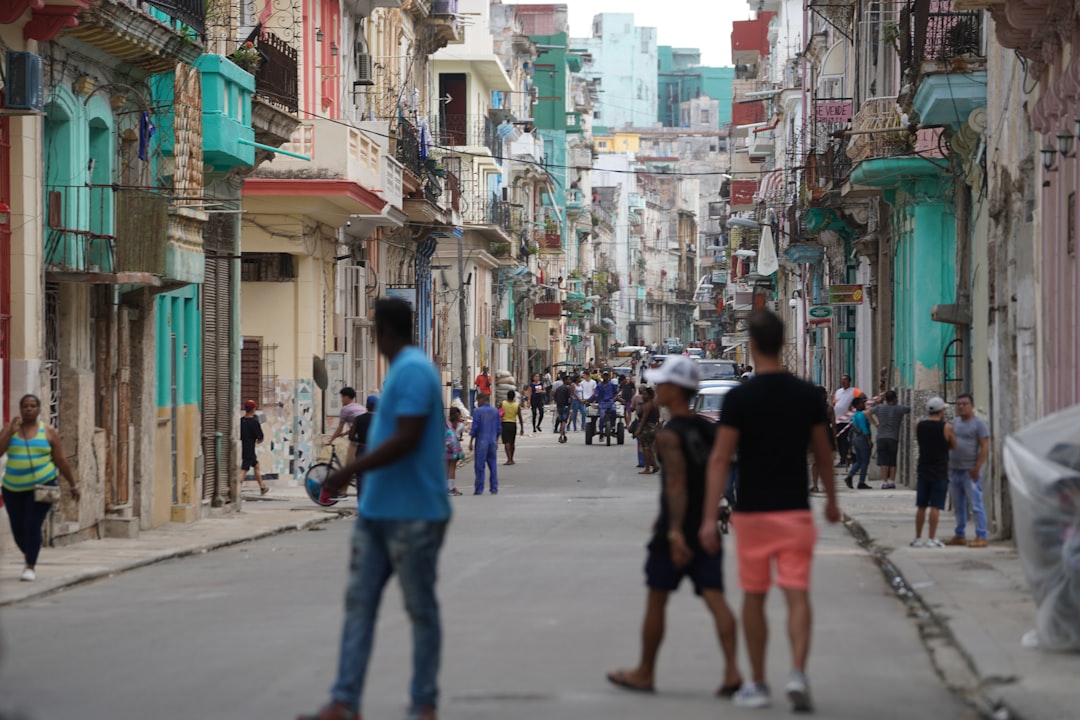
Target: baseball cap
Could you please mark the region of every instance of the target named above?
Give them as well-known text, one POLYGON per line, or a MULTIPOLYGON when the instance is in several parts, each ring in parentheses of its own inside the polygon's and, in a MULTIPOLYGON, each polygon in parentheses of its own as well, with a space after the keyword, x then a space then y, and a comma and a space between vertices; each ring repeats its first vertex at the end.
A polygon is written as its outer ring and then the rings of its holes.
POLYGON ((672 355, 668 357, 660 367, 645 371, 645 380, 653 384, 671 383, 690 390, 697 390, 702 377, 700 367, 697 362, 685 356, 672 355))
POLYGON ((256 408, 256 401, 248 399, 244 404, 244 408, 249 411, 256 408))
POLYGON ((365 406, 367 410, 372 411, 376 409, 378 402, 379 398, 375 395, 367 395, 365 406))
POLYGON ((927 410, 931 413, 936 413, 944 410, 946 406, 945 401, 939 397, 932 397, 927 404, 927 410))

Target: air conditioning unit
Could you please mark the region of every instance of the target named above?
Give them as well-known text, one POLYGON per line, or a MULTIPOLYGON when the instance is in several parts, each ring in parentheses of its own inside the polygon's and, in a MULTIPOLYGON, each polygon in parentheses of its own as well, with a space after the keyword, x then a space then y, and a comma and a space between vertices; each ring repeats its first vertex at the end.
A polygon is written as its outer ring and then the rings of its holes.
POLYGON ((353 85, 374 86, 374 77, 372 57, 369 53, 358 53, 356 56, 356 79, 353 85))
POLYGON ((32 53, 21 51, 8 51, 6 57, 7 64, 6 83, 4 90, 5 109, 30 113, 42 112, 44 108, 44 99, 42 57, 32 53))

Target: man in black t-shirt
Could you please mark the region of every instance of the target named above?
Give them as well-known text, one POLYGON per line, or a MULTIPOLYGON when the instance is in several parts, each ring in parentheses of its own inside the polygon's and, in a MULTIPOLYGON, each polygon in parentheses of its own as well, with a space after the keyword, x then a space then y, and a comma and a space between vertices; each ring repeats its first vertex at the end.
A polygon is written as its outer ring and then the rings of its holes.
POLYGON ((557 416, 556 429, 559 434, 559 442, 563 443, 567 442, 566 430, 570 415, 571 408, 574 396, 573 387, 565 381, 554 389, 554 398, 557 416))
POLYGON ((772 564, 776 565, 776 583, 784 592, 788 606, 793 668, 785 689, 795 711, 812 711, 809 687, 805 673, 811 632, 809 589, 810 567, 817 534, 810 510, 806 455, 808 447, 813 450, 826 492, 825 518, 832 524, 841 519, 836 500, 826 413, 817 388, 789 374, 779 360, 785 336, 783 322, 769 310, 754 311, 750 321, 750 344, 756 375, 725 395, 718 433, 709 462, 708 489, 700 535, 702 546, 710 551, 720 547, 717 526, 719 502, 724 493, 729 468, 736 449, 739 457, 739 493, 733 518, 740 583, 744 592, 742 619, 754 677, 735 694, 734 702, 739 707, 762 708, 770 704, 765 675, 766 622, 765 599, 772 581, 772 564))
POLYGON ((949 451, 956 447, 956 436, 951 425, 944 418, 946 404, 941 397, 932 397, 927 404, 928 418, 919 422, 916 428, 916 438, 919 450, 917 469, 916 504, 916 538, 910 543, 911 547, 944 548, 945 544, 936 538, 936 534, 940 512, 945 506, 949 484, 949 451), (924 542, 921 537, 928 506, 930 510, 928 540, 924 542))
POLYGON ((737 667, 736 650, 736 622, 724 594, 722 555, 718 547, 708 552, 701 547, 697 534, 703 513, 706 468, 716 426, 690 409, 690 402, 697 390, 702 375, 697 363, 684 356, 672 356, 659 368, 648 373, 645 379, 655 384, 658 402, 669 409, 672 418, 655 437, 662 468, 661 479, 660 511, 648 549, 645 571, 648 590, 640 663, 636 668, 617 670, 606 675, 609 681, 621 688, 652 692, 656 658, 664 631, 666 603, 670 594, 676 590, 684 577, 689 577, 697 594, 703 598, 714 619, 725 660, 725 678, 717 693, 726 696, 733 694, 742 683, 737 667))

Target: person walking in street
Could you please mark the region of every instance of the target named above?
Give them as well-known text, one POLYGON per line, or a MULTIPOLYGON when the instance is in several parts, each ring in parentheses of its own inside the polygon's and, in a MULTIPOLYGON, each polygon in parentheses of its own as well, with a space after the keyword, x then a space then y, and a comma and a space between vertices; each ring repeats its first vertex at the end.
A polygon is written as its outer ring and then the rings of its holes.
POLYGON ((836 426, 837 448, 839 455, 836 467, 846 467, 849 463, 849 459, 852 438, 849 430, 850 420, 849 414, 852 409, 852 403, 856 395, 856 390, 852 385, 851 375, 845 374, 841 378, 841 387, 833 394, 833 407, 836 426))
POLYGON ((458 463, 465 458, 461 443, 465 429, 461 409, 456 407, 450 407, 447 428, 446 446, 447 450, 448 494, 452 496, 459 496, 463 494, 456 488, 456 471, 458 463))
POLYGON ((24 567, 19 580, 30 582, 36 579, 36 566, 42 544, 42 531, 45 520, 53 506, 59 499, 58 477, 63 477, 70 486, 72 496, 77 502, 81 496, 77 481, 64 453, 60 437, 55 428, 39 419, 42 401, 36 396, 28 393, 19 400, 19 415, 0 432, 0 455, 7 454, 7 463, 0 486, 0 495, 6 508, 13 538, 24 559, 24 567))
POLYGON ((533 374, 531 383, 528 388, 528 392, 527 396, 532 413, 532 429, 534 433, 542 432, 542 424, 544 416, 546 399, 547 397, 545 387, 539 374, 533 374))
POLYGON ((659 428, 660 414, 660 408, 655 389, 646 387, 643 391, 644 397, 644 402, 642 406, 640 423, 636 434, 641 443, 644 460, 644 469, 638 474, 654 474, 661 469, 657 461, 657 451, 655 442, 659 428))
POLYGON ((851 442, 855 455, 855 462, 851 467, 845 478, 845 483, 849 488, 853 487, 853 478, 856 472, 860 473, 857 489, 872 489, 866 481, 870 460, 872 444, 871 433, 871 426, 865 410, 866 400, 865 396, 859 395, 854 398, 852 405, 854 412, 852 416, 848 432, 851 436, 851 442))
POLYGON ((385 585, 392 575, 397 574, 412 626, 413 665, 408 716, 411 720, 436 720, 439 690, 437 680, 441 656, 442 634, 439 606, 435 590, 438 559, 451 513, 446 487, 445 424, 441 381, 434 365, 419 348, 411 345, 415 318, 409 305, 400 299, 382 299, 375 303, 374 320, 377 347, 390 362, 379 410, 370 428, 369 451, 327 478, 330 491, 341 491, 356 473, 366 473, 352 543, 352 558, 345 596, 345 620, 341 638, 337 678, 330 691, 330 702, 314 714, 300 715, 297 720, 358 720, 367 669, 373 646, 376 620, 385 585))
POLYGON ((903 418, 911 412, 911 407, 898 404, 898 397, 895 390, 888 390, 885 394, 885 403, 876 405, 870 409, 870 419, 877 428, 877 460, 882 476, 882 489, 894 489, 901 427, 903 418))
POLYGON ((927 403, 928 419, 920 421, 916 427, 916 436, 919 452, 917 467, 916 506, 916 536, 909 546, 939 548, 945 546, 936 536, 940 511, 944 509, 949 485, 949 453, 956 445, 956 437, 951 425, 944 420, 945 402, 941 397, 933 397, 927 403), (922 541, 922 532, 926 518, 929 507, 929 517, 928 540, 922 541))
POLYGON ((485 466, 490 474, 490 488, 492 495, 498 492, 497 453, 500 430, 503 430, 498 410, 491 406, 489 395, 481 393, 477 398, 478 404, 473 416, 470 432, 469 450, 474 452, 475 479, 474 484, 474 495, 483 495, 485 486, 485 466))
MULTIPOLYGON (((566 384, 567 378, 565 373, 559 372, 555 377, 548 394, 548 403, 554 402, 555 394, 562 385, 566 384)), ((556 412, 552 413, 552 432, 555 433, 559 432, 559 415, 556 408, 556 412)))
POLYGON ((596 380, 590 376, 588 370, 583 376, 579 386, 581 390, 580 398, 581 406, 581 427, 583 431, 588 422, 587 411, 587 404, 595 392, 598 384, 596 380))
POLYGON ((518 426, 524 436, 524 417, 521 411, 521 405, 516 399, 515 391, 509 390, 507 394, 507 399, 501 404, 502 426, 501 431, 503 444, 507 459, 504 465, 515 465, 514 456, 518 426))
POLYGON ((640 427, 642 418, 642 412, 647 399, 647 385, 641 384, 638 389, 631 402, 631 417, 633 418, 629 427, 632 436, 636 439, 637 461, 636 467, 641 468, 645 468, 645 457, 641 439, 638 431, 640 427))
POLYGON ((491 395, 492 382, 488 366, 483 366, 480 372, 474 381, 474 387, 476 390, 477 395, 482 394, 491 395))
POLYGON ((715 553, 721 545, 717 522, 731 462, 737 450, 739 461, 739 492, 731 521, 734 532, 740 584, 744 592, 742 619, 752 670, 752 679, 744 683, 733 699, 738 707, 763 708, 771 704, 765 670, 767 627, 765 604, 775 563, 777 585, 783 590, 788 606, 788 632, 792 654, 792 669, 785 689, 795 711, 811 711, 813 707, 806 673, 811 634, 810 571, 817 534, 810 509, 806 455, 809 446, 823 472, 825 520, 834 524, 842 518, 837 504, 825 412, 817 389, 787 372, 780 359, 785 335, 783 321, 769 310, 756 310, 749 322, 750 345, 757 376, 728 392, 723 403, 719 428, 708 465, 708 487, 700 533, 702 548, 715 553))
POLYGON ((566 433, 573 400, 573 389, 568 383, 563 383, 554 388, 554 398, 556 409, 556 430, 559 434, 559 443, 567 443, 567 438, 566 433))
POLYGON ((956 441, 949 458, 950 488, 956 521, 955 535, 945 544, 952 545, 967 545, 974 548, 987 548, 988 529, 982 494, 982 471, 989 453, 989 430, 985 422, 975 416, 973 396, 967 392, 958 396, 956 403, 957 417, 951 422, 956 441), (975 520, 975 538, 968 543, 966 539, 966 529, 969 506, 975 520))
POLYGON ((245 414, 240 420, 239 434, 241 445, 241 482, 247 479, 247 470, 253 470, 253 474, 262 495, 268 494, 269 489, 265 484, 260 470, 256 446, 264 441, 264 436, 259 419, 255 414, 257 405, 255 401, 249 399, 244 403, 245 414))
MULTIPOLYGON (((378 400, 377 395, 369 395, 366 399, 365 406, 366 412, 353 420, 352 427, 349 434, 349 439, 355 448, 355 453, 358 457, 366 452, 370 428, 375 416, 378 400)), ((363 484, 363 473, 357 473, 356 480, 357 498, 361 495, 363 484)))
POLYGON ((740 687, 742 680, 737 665, 737 632, 735 618, 724 595, 723 556, 720 549, 704 550, 697 534, 702 522, 706 492, 706 470, 716 425, 692 412, 690 404, 701 380, 700 366, 688 358, 674 357, 648 376, 648 380, 655 384, 658 402, 669 408, 671 419, 657 435, 657 445, 662 464, 659 513, 648 548, 645 570, 647 591, 647 605, 642 631, 641 659, 635 668, 617 670, 606 675, 610 682, 624 689, 652 692, 654 687, 656 661, 664 632, 666 608, 670 594, 676 591, 684 577, 689 577, 695 591, 704 601, 713 618, 725 663, 723 679, 717 695, 730 696, 740 687))
POLYGON ((578 416, 581 415, 581 426, 584 427, 585 419, 585 411, 583 393, 581 386, 581 376, 574 374, 571 379, 570 384, 573 393, 571 405, 571 428, 574 432, 578 432, 578 416))
MULTIPOLYGON (((836 426, 833 405, 830 401, 827 388, 823 386, 817 386, 826 413, 827 421, 827 432, 831 448, 835 453, 836 445, 836 426)), ((821 493, 821 479, 823 476, 823 469, 820 467, 815 458, 812 463, 812 486, 810 490, 811 493, 821 493)), ((832 462, 832 456, 830 455, 830 465, 832 462)))

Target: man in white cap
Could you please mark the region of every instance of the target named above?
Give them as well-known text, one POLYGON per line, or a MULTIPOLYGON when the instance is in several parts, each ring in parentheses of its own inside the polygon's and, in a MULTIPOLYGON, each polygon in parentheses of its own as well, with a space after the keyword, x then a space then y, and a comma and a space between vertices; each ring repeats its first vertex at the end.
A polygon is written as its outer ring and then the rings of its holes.
POLYGON ((920 421, 916 427, 916 438, 919 450, 917 467, 916 506, 916 538, 910 543, 910 547, 922 547, 941 548, 944 544, 936 536, 940 511, 944 509, 949 486, 949 453, 956 445, 956 437, 952 427, 944 418, 946 404, 941 397, 933 397, 927 402, 928 419, 920 421), (922 533, 928 507, 930 508, 928 541, 923 541, 922 533))
POLYGON ((736 621, 724 595, 722 548, 709 553, 701 545, 698 535, 704 513, 706 470, 716 428, 712 422, 695 414, 690 406, 701 379, 700 366, 690 358, 672 355, 661 367, 645 372, 645 380, 654 385, 658 402, 670 410, 671 419, 657 434, 655 442, 661 462, 661 489, 660 510, 649 545, 645 570, 648 593, 642 636, 643 641, 639 665, 633 668, 617 670, 606 675, 609 681, 623 689, 653 692, 656 659, 664 632, 666 606, 669 595, 676 590, 684 577, 688 577, 712 614, 725 661, 725 675, 717 694, 729 696, 739 689, 743 681, 737 669, 736 648, 737 642, 736 621))

